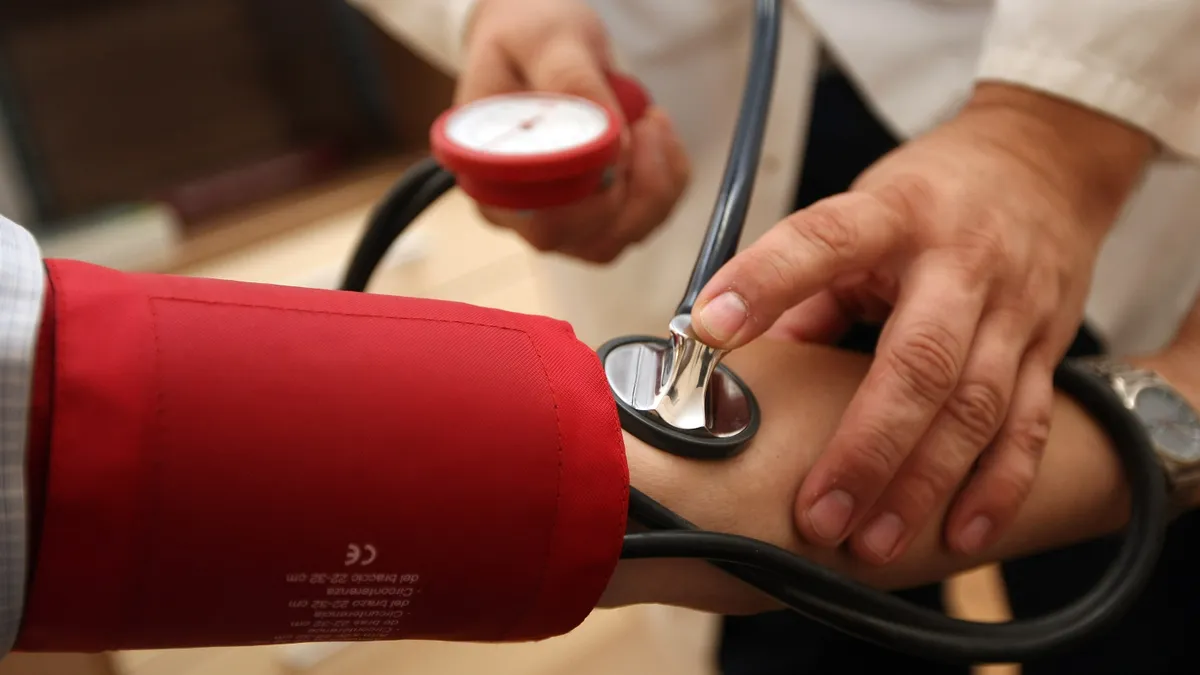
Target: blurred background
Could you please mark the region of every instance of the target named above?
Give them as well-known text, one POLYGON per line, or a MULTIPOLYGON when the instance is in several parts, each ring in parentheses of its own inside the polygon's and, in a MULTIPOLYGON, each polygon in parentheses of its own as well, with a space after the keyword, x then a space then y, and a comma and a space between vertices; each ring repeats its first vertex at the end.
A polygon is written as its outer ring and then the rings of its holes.
POLYGON ((318 185, 347 180, 384 165, 394 170, 424 146, 429 122, 448 102, 452 83, 383 35, 372 23, 338 0, 6 0, 0 4, 0 212, 34 230, 51 252, 76 253, 124 268, 167 268, 220 253, 275 231, 237 217, 241 212, 318 185))
MULTIPOLYGON (((47 256, 75 258, 129 271, 150 271, 326 288, 334 288, 373 205, 407 166, 425 154, 429 124, 450 102, 453 83, 339 0, 1 0, 0 5, 0 213, 34 231, 47 256)), ((566 675, 704 675, 711 672, 715 618, 661 607, 641 607, 596 613, 571 635, 532 645, 461 645, 419 642, 165 651, 87 655, 14 655, 0 663, 0 675, 566 675)), ((373 282, 372 291, 447 299, 529 313, 546 313, 531 250, 513 236, 482 224, 461 194, 453 192, 434 206, 392 252, 373 282)), ((981 619, 1005 618, 1003 594, 989 569, 962 577, 954 586, 960 615, 981 619)))

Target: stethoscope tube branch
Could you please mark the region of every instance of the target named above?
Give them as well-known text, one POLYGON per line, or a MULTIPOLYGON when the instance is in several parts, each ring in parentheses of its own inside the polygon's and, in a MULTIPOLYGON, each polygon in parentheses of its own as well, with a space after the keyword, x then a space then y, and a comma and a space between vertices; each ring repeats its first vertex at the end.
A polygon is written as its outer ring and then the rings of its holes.
POLYGON ((455 178, 430 157, 416 163, 405 172, 372 213, 362 236, 339 286, 340 290, 365 292, 372 276, 394 243, 421 214, 455 185, 455 178))
POLYGON ((725 171, 708 228, 682 300, 675 315, 689 314, 704 287, 717 271, 734 256, 738 248, 744 223, 749 209, 763 146, 775 80, 780 30, 781 0, 757 0, 750 61, 744 93, 725 171))

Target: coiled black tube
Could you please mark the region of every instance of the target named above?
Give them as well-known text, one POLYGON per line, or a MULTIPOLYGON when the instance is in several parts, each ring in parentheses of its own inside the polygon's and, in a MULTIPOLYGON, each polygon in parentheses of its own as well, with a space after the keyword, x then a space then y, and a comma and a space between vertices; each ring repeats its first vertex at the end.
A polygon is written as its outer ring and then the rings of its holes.
POLYGON ((394 243, 421 214, 455 185, 455 178, 432 159, 428 158, 416 163, 405 172, 372 213, 362 237, 352 257, 339 288, 342 290, 364 292, 374 272, 394 243))

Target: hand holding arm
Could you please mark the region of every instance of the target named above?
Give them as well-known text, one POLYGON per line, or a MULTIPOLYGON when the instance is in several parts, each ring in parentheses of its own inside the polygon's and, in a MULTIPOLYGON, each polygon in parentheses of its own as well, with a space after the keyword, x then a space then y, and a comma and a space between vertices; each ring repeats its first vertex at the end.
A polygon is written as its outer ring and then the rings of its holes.
MULTIPOLYGON (((702 528, 760 538, 878 588, 893 589, 925 584, 983 564, 1071 544, 1120 530, 1128 516, 1128 492, 1121 465, 1107 437, 1085 411, 1068 397, 1057 395, 1041 471, 1032 483, 1027 500, 1009 529, 986 548, 968 555, 946 549, 933 522, 917 534, 908 549, 887 566, 868 565, 850 553, 812 545, 796 534, 794 500, 869 366, 867 358, 822 347, 761 340, 730 356, 730 363, 754 389, 763 408, 764 424, 757 438, 741 456, 727 462, 700 462, 678 458, 626 437, 632 484, 702 528)), ((621 562, 608 590, 605 601, 614 605, 641 602, 673 604, 726 613, 755 612, 775 608, 773 602, 709 565, 695 561, 645 560, 621 562)), ((1200 406, 1200 311, 1194 311, 1185 329, 1169 351, 1136 362, 1159 371, 1195 405, 1200 406)), ((945 503, 934 515, 935 523, 948 515, 945 503)), ((1190 496, 1193 507, 1200 506, 1200 493, 1190 496)))
POLYGON ((832 547, 846 541, 865 560, 880 564, 896 559, 938 511, 983 452, 988 456, 958 503, 945 536, 952 547, 973 552, 985 547, 1012 522, 1035 474, 1051 411, 1051 373, 1077 330, 1097 249, 1151 152, 1152 142, 1141 132, 1077 106, 1005 85, 981 85, 958 117, 878 161, 848 191, 788 217, 719 272, 702 292, 694 318, 704 341, 736 348, 771 329, 776 336, 813 341, 833 340, 855 318, 888 319, 875 360, 798 497, 801 530, 812 543, 832 547))

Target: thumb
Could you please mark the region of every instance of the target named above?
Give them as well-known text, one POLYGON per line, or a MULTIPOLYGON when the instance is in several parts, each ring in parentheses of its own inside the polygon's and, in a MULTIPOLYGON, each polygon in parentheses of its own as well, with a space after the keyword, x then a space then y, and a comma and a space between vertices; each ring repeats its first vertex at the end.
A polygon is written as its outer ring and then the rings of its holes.
POLYGON ((477 45, 472 45, 467 51, 466 61, 459 77, 455 93, 455 104, 460 105, 491 96, 519 91, 524 88, 523 80, 517 66, 495 42, 483 42, 477 45))
POLYGON ((536 57, 523 66, 528 87, 534 90, 570 95, 588 99, 607 107, 621 116, 621 107, 606 75, 609 69, 607 54, 596 49, 585 40, 572 36, 564 36, 548 42, 543 49, 537 50, 536 57))
POLYGON ((593 47, 584 39, 573 34, 567 34, 550 40, 538 48, 528 48, 512 53, 496 41, 483 41, 467 50, 467 60, 460 76, 455 98, 458 105, 491 96, 519 91, 535 91, 576 96, 588 99, 611 108, 620 116, 621 106, 606 76, 608 57, 606 53, 593 47))
POLYGON ((859 193, 846 193, 819 202, 788 217, 718 271, 699 294, 693 313, 693 326, 699 338, 707 344, 728 349, 740 347, 764 333, 789 309, 831 286, 840 275, 871 268, 894 248, 905 228, 895 212, 871 196, 859 193))

